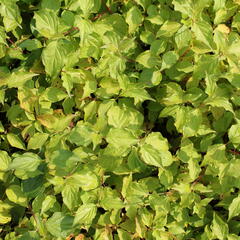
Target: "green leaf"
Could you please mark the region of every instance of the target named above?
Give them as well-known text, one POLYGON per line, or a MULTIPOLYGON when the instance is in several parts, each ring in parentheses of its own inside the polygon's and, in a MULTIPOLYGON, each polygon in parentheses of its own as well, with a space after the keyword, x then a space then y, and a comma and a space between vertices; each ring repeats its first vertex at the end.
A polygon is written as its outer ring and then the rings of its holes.
POLYGON ((74 220, 74 225, 79 224, 86 225, 90 225, 95 217, 97 212, 97 208, 95 204, 84 204, 80 206, 76 212, 76 214, 74 220))
POLYGON ((170 82, 169 84, 163 85, 162 89, 160 89, 160 93, 159 96, 161 96, 161 100, 160 101, 164 104, 168 106, 171 105, 179 104, 183 102, 183 91, 180 86, 176 83, 170 82))
POLYGON ((137 104, 141 102, 144 102, 146 100, 150 100, 155 101, 149 94, 147 91, 139 86, 130 85, 127 89, 122 91, 122 95, 126 97, 129 97, 134 98, 134 103, 137 104))
POLYGON ((215 97, 213 98, 209 98, 205 100, 206 104, 207 104, 214 107, 219 107, 223 108, 228 111, 234 113, 232 106, 233 105, 229 102, 227 98, 223 97, 215 97))
POLYGON ((145 67, 148 68, 152 68, 156 66, 156 65, 160 65, 160 58, 152 54, 151 51, 147 50, 148 51, 143 52, 139 55, 137 56, 136 61, 141 64, 145 67))
POLYGON ((117 230, 118 234, 120 240, 131 240, 131 235, 126 231, 119 229, 117 230))
POLYGON ((159 152, 152 146, 148 144, 144 144, 141 148, 140 150, 141 156, 143 160, 146 164, 162 168, 162 164, 161 159, 159 155, 159 152))
POLYGON ((107 142, 117 148, 120 147, 129 147, 138 143, 138 139, 128 130, 120 129, 115 129, 111 128, 106 138, 107 142))
POLYGON ((21 27, 22 19, 21 17, 19 8, 17 4, 13 1, 5 1, 1 3, 0 9, 0 13, 2 16, 3 17, 3 21, 6 32, 9 32, 16 29, 17 27, 21 27))
POLYGON ((128 112, 126 110, 122 109, 121 108, 117 106, 112 106, 108 112, 108 120, 109 124, 115 127, 116 128, 121 128, 125 126, 127 126, 127 124, 129 121, 128 116, 128 112))
POLYGON ((34 198, 39 195, 38 194, 42 193, 42 192, 44 188, 44 179, 43 175, 37 175, 36 173, 37 176, 30 178, 27 179, 22 181, 22 190, 26 195, 29 198, 34 198))
POLYGON ((60 149, 55 151, 51 154, 51 159, 50 157, 51 162, 56 170, 56 175, 59 176, 65 176, 69 174, 76 166, 76 164, 81 160, 75 154, 67 150, 60 149))
POLYGON ((79 2, 79 5, 83 13, 84 17, 86 17, 86 18, 91 14, 89 13, 94 13, 98 12, 101 5, 101 1, 99 0, 87 0, 83 2, 80 4, 79 2))
POLYGON ((163 55, 162 60, 162 65, 161 70, 167 69, 173 66, 177 61, 179 57, 178 54, 177 55, 174 51, 170 51, 168 52, 167 52, 163 55))
POLYGON ((145 142, 148 144, 152 145, 155 148, 160 151, 167 151, 169 148, 167 139, 163 137, 161 133, 159 132, 153 132, 151 133, 145 138, 145 142))
POLYGON ((56 102, 60 101, 67 97, 67 94, 65 92, 58 88, 52 87, 48 88, 44 91, 44 92, 42 96, 42 98, 49 101, 53 103, 56 102))
POLYGON ((171 37, 178 31, 181 26, 182 25, 177 22, 166 21, 161 27, 157 33, 157 37, 160 38, 164 37, 167 38, 171 37))
POLYGON ((136 2, 140 5, 146 10, 149 6, 151 4, 152 0, 136 0, 136 2))
POLYGON ((40 240, 40 236, 39 236, 38 232, 34 231, 29 231, 29 232, 22 234, 16 238, 18 239, 16 240, 34 240, 32 239, 36 240, 40 240))
POLYGON ((23 72, 13 72, 7 79, 8 86, 11 88, 14 87, 22 87, 27 81, 32 79, 33 77, 38 75, 38 74, 26 72, 22 71, 23 72))
MULTIPOLYGON (((36 22, 36 30, 44 37, 48 38, 52 38, 56 36, 59 32, 59 26, 60 24, 59 19, 56 14, 56 13, 50 10, 46 9, 45 9, 35 12, 34 13, 34 18, 36 22)), ((43 5, 45 4, 43 3, 42 3, 43 5)))
POLYGON ((213 50, 215 46, 214 47, 213 38, 213 31, 211 26, 208 22, 204 21, 198 21, 193 24, 192 29, 193 33, 194 33, 197 40, 203 42, 206 46, 212 50, 213 50))
POLYGON ((140 151, 142 158, 144 162, 150 165, 157 166, 157 167, 168 166, 172 164, 173 160, 171 153, 167 150, 169 150, 168 142, 161 134, 156 132, 153 132, 147 136, 145 140, 145 145, 141 146, 140 151))
POLYGON ((183 133, 185 137, 197 136, 198 132, 200 129, 203 119, 201 111, 198 109, 194 109, 196 110, 191 110, 184 112, 186 121, 185 122, 183 126, 183 133))
POLYGON ((42 45, 40 41, 36 39, 28 39, 24 41, 19 45, 21 48, 25 48, 29 51, 32 51, 37 49, 42 48, 42 45))
POLYGON ((144 69, 141 74, 139 80, 142 83, 144 87, 151 87, 159 85, 159 83, 160 83, 162 79, 162 75, 160 71, 154 71, 154 69, 144 69))
POLYGON ((230 141, 234 146, 238 147, 240 143, 239 140, 240 142, 240 128, 239 124, 234 124, 236 125, 232 125, 229 130, 228 132, 228 136, 230 141))
POLYGON ((164 52, 167 46, 167 41, 163 39, 159 39, 161 40, 155 40, 151 43, 150 50, 152 54, 157 55, 158 55, 164 52))
POLYGON ((143 116, 137 111, 136 111, 133 109, 122 106, 123 107, 117 106, 112 106, 107 113, 109 126, 110 125, 111 125, 116 128, 123 128, 136 129, 140 128, 143 122, 143 116))
POLYGON ((4 128, 0 120, 0 132, 4 132, 4 128))
POLYGON ((7 134, 7 139, 10 145, 13 147, 25 150, 25 145, 20 138, 16 135, 12 133, 8 133, 10 134, 7 134))
POLYGON ((75 210, 73 209, 78 205, 79 199, 78 193, 79 191, 78 187, 72 186, 67 184, 67 185, 64 186, 62 193, 63 201, 66 206, 71 210, 75 210))
MULTIPOLYGON (((70 72, 70 74, 67 73, 69 72, 63 72, 62 75, 63 84, 62 84, 63 86, 66 90, 69 96, 71 95, 71 91, 73 88, 73 79, 70 72)), ((78 75, 79 75, 78 71, 77 74, 78 75)))
POLYGON ((47 140, 49 136, 47 133, 37 133, 33 135, 30 139, 28 143, 28 147, 26 148, 31 149, 38 149, 42 147, 45 143, 47 140))
POLYGON ((63 131, 65 129, 69 126, 71 122, 74 117, 75 116, 71 114, 67 115, 64 115, 61 111, 59 112, 58 112, 51 114, 38 115, 37 120, 45 127, 50 131, 59 132, 63 131))
POLYGON ((6 45, 7 45, 6 39, 7 37, 5 31, 5 30, 1 25, 0 28, 0 43, 6 45))
POLYGON ((6 224, 10 222, 11 220, 11 214, 7 212, 0 212, 0 224, 6 224))
POLYGON ((10 201, 15 203, 24 207, 27 207, 27 202, 28 204, 27 198, 23 192, 22 191, 20 186, 16 185, 10 185, 6 190, 6 194, 8 198, 10 201))
POLYGON ((57 11, 60 9, 61 5, 61 0, 54 0, 50 1, 46 0, 42 0, 41 3, 41 8, 44 10, 48 9, 52 10, 57 11))
POLYGON ((86 124, 87 125, 81 124, 80 126, 80 124, 72 130, 69 136, 69 141, 79 146, 87 146, 92 143, 94 132, 91 126, 86 124))
POLYGON ((192 1, 186 0, 173 0, 173 2, 175 10, 180 12, 186 15, 189 15, 191 18, 193 14, 193 5, 192 1))
POLYGON ((197 178, 198 178, 199 175, 201 171, 201 167, 199 165, 198 161, 195 159, 190 159, 188 162, 189 174, 192 181, 193 181, 197 178))
POLYGON ((36 154, 32 153, 28 152, 30 153, 25 153, 13 159, 9 166, 9 169, 21 170, 26 171, 31 171, 29 172, 35 171, 38 167, 41 161, 41 159, 36 154))
POLYGON ((232 219, 234 217, 239 215, 240 213, 240 198, 239 196, 235 198, 234 198, 230 205, 229 206, 228 210, 229 210, 228 220, 232 219))
POLYGON ((99 180, 96 174, 88 170, 82 170, 78 172, 73 174, 69 179, 69 181, 75 186, 80 187, 84 190, 82 191, 89 191, 98 187, 99 185, 99 180))
POLYGON ((46 225, 47 230, 53 235, 53 236, 61 238, 65 238, 73 232, 73 223, 74 217, 67 215, 61 212, 55 212, 52 216, 52 217, 47 220, 46 225))
POLYGON ((126 18, 126 22, 128 23, 129 27, 129 32, 132 33, 133 33, 142 22, 143 21, 143 17, 141 12, 139 8, 137 6, 133 6, 127 13, 126 18))
MULTIPOLYGON (((174 0, 173 2, 176 11, 180 11, 182 14, 192 17, 190 18, 198 17, 204 8, 209 7, 212 1, 206 0, 198 0, 194 1, 184 0, 174 0)), ((218 1, 221 2, 221 0, 218 1)))
POLYGON ((44 199, 42 203, 41 214, 45 213, 46 212, 51 209, 54 205, 56 201, 56 200, 55 196, 46 196, 46 198, 44 199))
POLYGON ((184 47, 188 47, 190 43, 192 35, 191 31, 189 30, 187 26, 182 26, 178 31, 175 36, 175 41, 178 47, 178 49, 182 49, 184 47))
POLYGON ((0 171, 5 171, 8 169, 10 162, 11 164, 11 159, 6 151, 0 151, 0 171))
POLYGON ((146 165, 141 161, 139 156, 135 148, 134 147, 128 157, 128 165, 129 169, 135 172, 140 172, 145 170, 146 169, 146 165))
POLYGON ((106 210, 114 210, 112 209, 118 210, 124 207, 124 203, 123 202, 120 198, 118 192, 117 194, 116 190, 112 190, 111 188, 105 188, 104 190, 103 188, 102 195, 100 197, 100 206, 104 208, 106 210))
POLYGON ((42 60, 45 67, 46 73, 52 77, 56 77, 64 66, 65 61, 66 62, 68 54, 70 53, 72 49, 72 45, 69 41, 62 39, 58 40, 54 40, 47 44, 42 53, 42 60))
POLYGON ((221 240, 225 240, 227 238, 229 231, 227 223, 225 223, 221 217, 214 212, 213 215, 212 230, 215 236, 221 240))

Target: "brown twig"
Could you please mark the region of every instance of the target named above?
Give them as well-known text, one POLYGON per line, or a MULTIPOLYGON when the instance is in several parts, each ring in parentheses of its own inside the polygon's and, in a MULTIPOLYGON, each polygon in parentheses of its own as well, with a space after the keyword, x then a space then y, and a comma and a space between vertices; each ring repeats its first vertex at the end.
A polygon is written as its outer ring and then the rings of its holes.
POLYGON ((114 14, 113 13, 109 7, 108 8, 107 3, 102 0, 101 0, 101 4, 102 2, 103 6, 104 4, 107 10, 110 14, 114 14))
POLYGON ((228 152, 232 153, 234 155, 240 155, 240 151, 239 151, 235 149, 229 149, 228 152))
POLYGON ((71 29, 63 33, 65 37, 66 36, 69 35, 71 33, 76 30, 78 31, 81 30, 77 27, 72 27, 71 29))
POLYGON ((36 224, 37 228, 37 230, 36 228, 37 232, 39 232, 38 225, 37 227, 38 221, 34 212, 33 211, 33 210, 30 204, 29 203, 28 209, 30 213, 31 213, 36 224))
POLYGON ((106 5, 107 12, 111 14, 113 14, 113 13, 110 8, 106 5))
POLYGON ((185 56, 191 51, 191 50, 190 46, 189 48, 187 48, 179 58, 179 61, 182 61, 185 56))
POLYGON ((133 63, 137 62, 133 59, 131 59, 123 55, 122 56, 123 58, 129 62, 133 63))
POLYGON ((98 14, 90 20, 94 21, 100 18, 105 14, 107 13, 105 12, 103 12, 98 14))
POLYGON ((100 18, 105 14, 110 13, 108 14, 113 14, 113 13, 109 7, 105 4, 106 10, 107 11, 104 11, 98 14, 90 20, 94 21, 100 18))
POLYGON ((98 100, 97 99, 93 97, 87 96, 89 97, 81 98, 80 101, 82 101, 89 100, 94 101, 98 100))
POLYGON ((6 39, 12 44, 13 47, 14 45, 14 49, 18 49, 19 50, 23 53, 23 50, 19 47, 18 47, 14 41, 9 38, 6 39))

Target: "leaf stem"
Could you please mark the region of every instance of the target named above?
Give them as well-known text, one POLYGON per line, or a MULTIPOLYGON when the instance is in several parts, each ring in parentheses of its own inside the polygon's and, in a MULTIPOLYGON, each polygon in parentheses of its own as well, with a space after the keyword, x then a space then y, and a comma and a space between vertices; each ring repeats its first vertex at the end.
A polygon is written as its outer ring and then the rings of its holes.
POLYGON ((63 33, 65 37, 66 36, 69 35, 71 32, 72 34, 72 32, 77 30, 77 31, 81 30, 77 27, 72 27, 71 29, 63 33))

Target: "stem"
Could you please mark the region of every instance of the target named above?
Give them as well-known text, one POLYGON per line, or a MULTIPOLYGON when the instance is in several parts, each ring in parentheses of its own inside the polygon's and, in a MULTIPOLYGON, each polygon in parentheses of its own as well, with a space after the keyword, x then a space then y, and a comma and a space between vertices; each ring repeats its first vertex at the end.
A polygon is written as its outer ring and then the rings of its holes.
POLYGON ((9 38, 6 39, 12 44, 13 47, 14 45, 14 49, 18 49, 19 50, 23 53, 23 50, 21 48, 16 45, 16 43, 9 38))
POLYGON ((71 33, 76 30, 78 31, 81 30, 77 27, 72 27, 71 29, 63 33, 65 37, 66 36, 69 35, 71 33))

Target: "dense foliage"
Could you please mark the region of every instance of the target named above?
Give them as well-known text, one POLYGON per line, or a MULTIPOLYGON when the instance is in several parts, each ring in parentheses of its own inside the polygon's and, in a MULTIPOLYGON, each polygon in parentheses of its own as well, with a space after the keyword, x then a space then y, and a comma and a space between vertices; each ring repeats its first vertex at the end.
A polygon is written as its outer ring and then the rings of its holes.
POLYGON ((185 240, 189 239, 204 240, 237 240, 240 233, 240 37, 240 0, 232 0, 0 0, 0 135, 0 239, 13 240, 63 239, 90 240, 185 240))

